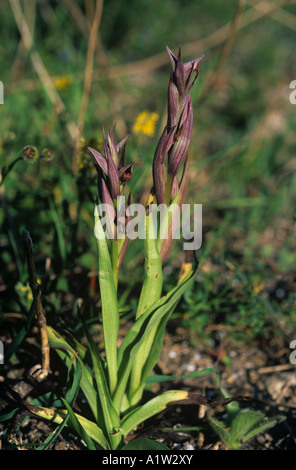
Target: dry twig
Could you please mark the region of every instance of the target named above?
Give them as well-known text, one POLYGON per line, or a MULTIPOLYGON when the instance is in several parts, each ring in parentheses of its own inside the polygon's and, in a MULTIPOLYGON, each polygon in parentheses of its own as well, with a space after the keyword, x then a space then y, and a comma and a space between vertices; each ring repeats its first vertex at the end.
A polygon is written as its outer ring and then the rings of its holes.
MULTIPOLYGON (((65 106, 55 88, 52 80, 40 56, 36 50, 34 50, 34 43, 32 35, 24 14, 23 14, 19 0, 9 0, 19 30, 25 47, 30 53, 30 57, 34 68, 50 100, 54 106, 58 115, 66 111, 65 106)), ((71 122, 67 122, 66 125, 71 138, 74 142, 77 133, 75 124, 71 122)))
POLYGON ((77 164, 78 146, 81 136, 83 128, 85 115, 87 109, 92 81, 94 56, 96 45, 96 40, 102 14, 103 0, 97 0, 95 14, 94 18, 89 35, 87 55, 84 78, 84 85, 83 92, 82 101, 78 118, 77 130, 75 138, 75 145, 73 158, 72 165, 73 172, 76 173, 77 171, 77 164))
POLYGON ((29 275, 29 283, 33 296, 38 324, 41 338, 41 344, 42 366, 38 365, 31 369, 31 373, 39 382, 45 379, 50 372, 50 348, 47 334, 45 313, 42 305, 41 298, 40 287, 37 281, 36 271, 32 248, 33 244, 28 230, 25 230, 23 235, 29 275))

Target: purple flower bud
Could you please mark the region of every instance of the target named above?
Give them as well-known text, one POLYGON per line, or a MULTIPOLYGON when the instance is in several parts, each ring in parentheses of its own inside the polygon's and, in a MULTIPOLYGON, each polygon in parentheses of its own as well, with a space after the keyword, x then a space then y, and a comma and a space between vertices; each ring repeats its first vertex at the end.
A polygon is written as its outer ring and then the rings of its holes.
POLYGON ((175 82, 180 96, 184 95, 185 89, 185 72, 184 65, 181 59, 181 48, 179 48, 178 54, 178 58, 176 64, 174 73, 175 77, 175 82))
POLYGON ((134 163, 124 165, 125 149, 126 141, 128 136, 123 139, 117 144, 115 144, 114 137, 115 125, 112 131, 110 130, 106 139, 104 128, 103 131, 103 143, 105 156, 96 150, 88 147, 94 158, 95 166, 98 173, 98 177, 102 179, 103 178, 108 189, 111 197, 114 201, 121 194, 123 186, 130 180, 134 163), (121 155, 119 159, 119 153, 121 150, 121 155))
POLYGON ((178 91, 176 87, 173 82, 173 75, 171 72, 171 75, 168 90, 168 120, 167 124, 169 129, 175 126, 177 126, 178 122, 178 91))
POLYGON ((107 153, 107 159, 108 175, 107 184, 109 188, 112 198, 115 199, 120 195, 120 183, 118 170, 112 158, 111 158, 110 154, 107 153))
POLYGON ((168 162, 169 160, 168 169, 169 173, 175 176, 187 152, 190 142, 193 124, 193 116, 192 101, 190 96, 188 95, 186 104, 183 112, 181 118, 180 124, 177 131, 174 136, 174 144, 171 149, 169 153, 168 162))
POLYGON ((153 162, 153 170, 154 188, 157 200, 159 204, 164 203, 164 199, 166 176, 166 171, 165 158, 169 150, 173 143, 175 127, 169 130, 168 134, 166 136, 167 126, 163 132, 156 149, 153 162))
POLYGON ((99 198, 106 212, 106 224, 107 232, 112 239, 112 235, 114 231, 114 221, 116 216, 116 212, 114 206, 113 201, 106 183, 103 177, 100 177, 99 174, 97 178, 97 182, 99 198))
POLYGON ((181 82, 180 71, 183 70, 184 74, 185 87, 184 91, 189 91, 192 87, 198 75, 198 69, 199 63, 205 55, 200 56, 200 57, 188 62, 183 63, 183 68, 181 68, 179 62, 181 62, 181 49, 179 46, 178 58, 175 56, 168 46, 166 48, 172 65, 173 73, 177 84, 177 76, 178 74, 179 85, 181 82), (193 72, 196 72, 196 76, 191 84, 190 82, 193 72), (176 72, 178 67, 178 73, 176 72))
POLYGON ((97 150, 93 149, 90 147, 88 147, 88 149, 92 154, 94 158, 95 164, 95 166, 98 172, 101 171, 103 171, 107 176, 108 174, 108 170, 107 161, 105 157, 99 152, 97 150))
MULTIPOLYGON (((103 128, 103 135, 104 155, 92 148, 88 147, 94 158, 95 167, 98 174, 98 192, 100 201, 102 204, 101 208, 105 213, 106 228, 110 238, 122 240, 121 234, 124 233, 124 226, 128 223, 127 206, 123 207, 119 207, 114 201, 118 202, 118 197, 122 195, 126 184, 131 178, 132 174, 132 170, 134 163, 125 164, 125 148, 127 137, 123 139, 117 144, 115 144, 114 137, 115 126, 108 134, 107 139, 103 128)), ((122 262, 127 248, 128 238, 124 239, 120 249, 118 263, 118 270, 122 262)), ((130 194, 128 199, 130 202, 130 194)))
POLYGON ((132 169, 134 165, 134 163, 130 163, 130 164, 125 165, 120 168, 119 168, 118 172, 121 185, 126 183, 131 179, 132 175, 132 169))
POLYGON ((167 51, 172 65, 172 69, 168 89, 168 111, 167 124, 161 136, 154 156, 153 167, 154 190, 158 204, 166 202, 176 194, 176 176, 179 169, 186 156, 191 137, 193 124, 193 113, 192 100, 188 92, 193 86, 197 76, 199 63, 203 56, 189 62, 183 63, 181 57, 181 49, 179 46, 178 57, 173 54, 171 50, 167 47, 167 51))
MULTIPOLYGON (((111 156, 116 166, 118 166, 119 162, 119 158, 118 154, 119 150, 118 149, 118 145, 115 144, 114 139, 115 126, 114 126, 112 131, 110 130, 108 134, 108 145, 110 153, 111 156)), ((104 138, 105 140, 105 135, 104 138)))

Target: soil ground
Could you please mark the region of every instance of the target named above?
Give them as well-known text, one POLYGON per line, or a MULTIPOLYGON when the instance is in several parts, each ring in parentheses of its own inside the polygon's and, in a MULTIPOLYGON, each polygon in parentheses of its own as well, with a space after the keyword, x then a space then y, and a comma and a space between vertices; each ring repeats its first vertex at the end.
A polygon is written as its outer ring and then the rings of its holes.
MULTIPOLYGON (((187 330, 173 322, 166 333, 162 352, 156 368, 156 373, 178 376, 208 368, 213 368, 220 374, 222 386, 231 397, 241 396, 248 397, 247 402, 243 401, 240 407, 264 412, 267 417, 278 415, 286 417, 281 423, 254 438, 243 447, 248 450, 296 450, 296 376, 295 367, 289 361, 290 350, 281 345, 266 341, 259 341, 248 344, 239 345, 227 339, 227 333, 220 327, 212 328, 216 346, 212 347, 195 342, 187 330)), ((219 419, 225 417, 225 407, 216 402, 215 406, 194 404, 170 406, 162 413, 147 421, 137 429, 136 433, 128 438, 143 437, 158 440, 174 450, 226 450, 225 446, 208 426, 207 418, 212 415, 219 419)), ((20 450, 30 443, 42 443, 54 429, 54 425, 31 416, 20 426, 22 415, 17 415, 10 423, 9 435, 3 441, 3 448, 9 442, 17 443, 20 450)), ((158 384, 154 384, 148 394, 157 394, 168 389, 184 389, 200 396, 215 400, 220 398, 213 373, 200 378, 191 378, 158 384)), ((15 388, 18 384, 20 392, 26 394, 25 389, 28 384, 26 366, 10 370, 2 387, 1 414, 16 406, 5 394, 5 381, 15 388)), ((82 441, 70 430, 64 429, 50 450, 75 450, 86 449, 82 441)), ((55 370, 43 383, 30 385, 26 401, 47 390, 58 389, 59 373, 55 370)), ((0 425, 0 432, 8 425, 6 421, 0 425)), ((123 335, 128 325, 124 325, 122 331, 123 335)))

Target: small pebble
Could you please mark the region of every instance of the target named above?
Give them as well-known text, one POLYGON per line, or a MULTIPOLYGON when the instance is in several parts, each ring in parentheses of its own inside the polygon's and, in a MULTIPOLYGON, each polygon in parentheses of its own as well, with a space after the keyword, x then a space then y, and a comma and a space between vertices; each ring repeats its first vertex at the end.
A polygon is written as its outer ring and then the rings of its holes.
POLYGON ((194 446, 190 445, 192 444, 187 444, 185 451, 186 450, 195 450, 194 446))
POLYGON ((170 352, 169 350, 168 356, 172 359, 176 358, 177 356, 177 355, 176 351, 171 350, 170 352))

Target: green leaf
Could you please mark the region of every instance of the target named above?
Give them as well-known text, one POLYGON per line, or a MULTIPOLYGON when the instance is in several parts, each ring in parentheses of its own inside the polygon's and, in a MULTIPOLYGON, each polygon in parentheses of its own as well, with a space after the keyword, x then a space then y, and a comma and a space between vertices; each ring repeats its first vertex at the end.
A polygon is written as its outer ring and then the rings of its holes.
POLYGON ((93 442, 91 438, 83 427, 69 404, 62 397, 62 400, 68 412, 68 416, 70 417, 72 425, 77 433, 86 444, 89 450, 96 450, 96 447, 93 442))
POLYGON ((123 450, 170 450, 168 447, 161 443, 149 439, 143 438, 139 439, 135 439, 130 442, 120 449, 123 450))
POLYGON ((199 378, 209 374, 213 374, 218 375, 218 373, 215 369, 211 368, 206 368, 208 369, 205 369, 186 374, 178 376, 156 375, 149 376, 146 380, 146 383, 158 383, 177 380, 181 380, 189 378, 199 378))
MULTIPOLYGON (((75 415, 79 422, 82 427, 91 439, 99 444, 102 448, 106 450, 110 450, 110 445, 106 439, 102 430, 93 422, 76 413, 75 415)), ((30 412, 43 419, 53 422, 57 424, 61 424, 68 415, 68 410, 53 410, 49 408, 35 406, 29 404, 28 408, 30 412)), ((75 430, 73 423, 69 420, 66 426, 72 426, 75 430)))
MULTIPOLYGON (((82 375, 82 370, 81 365, 75 356, 74 356, 71 370, 75 369, 74 370, 73 375, 73 381, 71 386, 68 382, 66 386, 67 390, 66 395, 66 399, 69 403, 69 406, 74 404, 79 388, 82 375)), ((46 450, 49 446, 53 444, 56 439, 66 425, 70 415, 67 415, 59 426, 55 430, 51 435, 47 437, 43 443, 37 447, 37 450, 46 450)), ((62 402, 64 400, 61 398, 62 402)), ((68 376, 70 375, 68 372, 68 376)))
POLYGON ((209 418, 209 422, 211 426, 221 439, 229 450, 236 450, 240 449, 243 443, 254 437, 258 434, 282 421, 285 418, 281 416, 269 419, 265 417, 263 413, 250 410, 242 410, 234 419, 230 428, 226 429, 225 424, 213 418, 209 418))
MULTIPOLYGON (((227 406, 226 404, 227 416, 227 423, 230 424, 232 423, 235 417, 240 411, 240 409, 239 402, 235 401, 231 401, 227 406)), ((230 398, 230 394, 220 385, 220 376, 219 378, 219 384, 217 381, 217 385, 221 394, 224 398, 230 398)))
POLYGON ((243 437, 246 434, 259 425, 263 421, 264 417, 264 413, 248 410, 244 410, 239 412, 239 413, 234 419, 231 425, 231 431, 232 439, 236 441, 240 441, 243 437))
POLYGON ((208 418, 209 423, 212 428, 218 435, 225 445, 230 449, 232 448, 232 444, 231 435, 229 431, 225 426, 224 423, 212 417, 213 418, 208 418))
MULTIPOLYGON (((8 362, 8 361, 12 355, 16 352, 18 348, 21 344, 26 336, 29 330, 36 311, 35 306, 35 301, 33 300, 32 304, 28 313, 27 321, 25 325, 21 328, 10 344, 8 346, 5 352, 5 361, 8 362)), ((1 363, 0 368, 0 373, 4 366, 1 363)))
POLYGON ((110 257, 109 250, 106 238, 101 224, 99 215, 95 215, 96 237, 98 252, 99 276, 100 291, 102 306, 102 319, 106 358, 108 366, 109 384, 111 395, 114 393, 117 382, 117 339, 119 327, 119 313, 116 286, 114 280, 112 264, 110 257))
MULTIPOLYGON (((49 341, 51 348, 56 350, 57 353, 62 360, 65 364, 68 370, 72 367, 73 358, 77 353, 67 341, 57 332, 51 327, 47 325, 47 332, 49 341)), ((94 386, 92 373, 87 366, 81 362, 82 374, 80 386, 84 394, 93 414, 96 421, 101 425, 99 421, 100 418, 98 414, 98 398, 96 390, 94 386)))
POLYGON ((180 401, 188 399, 188 392, 184 391, 172 390, 164 393, 152 399, 143 405, 132 411, 122 420, 121 427, 124 436, 126 436, 134 429, 140 424, 146 420, 162 411, 167 407, 167 405, 175 401, 180 401))
MULTIPOLYGON (((160 298, 162 290, 163 280, 162 266, 161 259, 159 254, 158 247, 156 228, 154 224, 153 213, 146 215, 145 222, 146 226, 145 249, 145 279, 142 288, 136 316, 136 320, 155 302, 160 298)), ((141 389, 143 382, 143 368, 147 360, 150 356, 155 337, 163 332, 163 327, 159 333, 158 329, 158 324, 156 324, 149 334, 145 336, 145 340, 139 349, 137 356, 135 358, 131 372, 130 381, 130 400, 133 394, 139 390, 140 396, 142 392, 141 389)), ((135 402, 138 402, 138 396, 135 396, 135 402)), ((155 364, 153 356, 152 362, 154 367, 155 364)), ((151 370, 148 370, 148 376, 151 370)))
POLYGON ((162 265, 158 249, 158 246, 156 229, 153 222, 153 214, 145 216, 146 234, 144 243, 145 253, 145 277, 142 288, 137 310, 136 319, 137 319, 156 301, 160 298, 162 290, 163 278, 162 269, 162 265))
POLYGON ((140 400, 142 392, 143 387, 146 380, 152 371, 156 364, 160 355, 161 351, 163 347, 163 341, 167 323, 177 304, 176 302, 167 313, 159 322, 150 336, 150 341, 145 344, 146 350, 146 362, 143 361, 139 384, 139 392, 132 397, 130 397, 131 401, 131 404, 136 403, 140 400))
POLYGON ((277 416, 272 418, 268 418, 264 417, 262 422, 253 429, 243 436, 242 441, 245 442, 254 437, 260 433, 276 425, 285 420, 285 416, 277 416))
POLYGON ((127 383, 132 365, 139 348, 144 341, 146 337, 150 332, 170 310, 180 298, 194 277, 195 271, 190 271, 179 284, 166 295, 153 304, 131 327, 125 337, 119 349, 118 358, 119 369, 118 376, 119 377, 118 386, 115 394, 113 398, 116 408, 120 406, 122 398, 126 390, 127 383))
POLYGON ((96 346, 94 342, 86 328, 85 331, 91 355, 93 364, 93 369, 97 388, 98 396, 101 405, 102 413, 104 417, 104 422, 107 435, 111 442, 112 448, 116 448, 119 444, 121 440, 121 433, 116 431, 120 428, 120 422, 119 415, 115 409, 113 404, 103 368, 102 361, 96 346))

